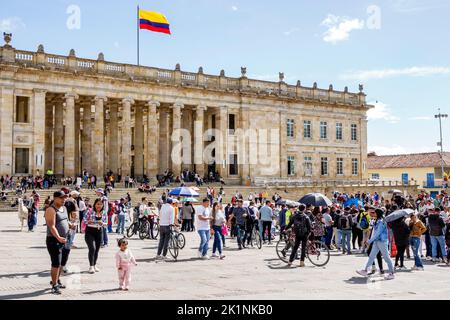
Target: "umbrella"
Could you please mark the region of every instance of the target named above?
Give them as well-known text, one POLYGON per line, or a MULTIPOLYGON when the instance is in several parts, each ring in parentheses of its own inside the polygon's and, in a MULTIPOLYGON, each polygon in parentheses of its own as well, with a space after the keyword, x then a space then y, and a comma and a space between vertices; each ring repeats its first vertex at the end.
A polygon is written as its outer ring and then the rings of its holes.
POLYGON ((299 207, 300 205, 300 203, 295 201, 287 200, 286 201, 286 205, 288 206, 295 207, 299 207))
POLYGON ((186 197, 199 197, 199 194, 195 191, 190 188, 184 187, 178 187, 173 189, 169 192, 170 197, 171 196, 186 197))
POLYGON ((286 205, 287 200, 281 199, 279 199, 276 203, 276 205, 286 205))
POLYGON ((389 190, 388 193, 391 194, 398 194, 398 193, 402 194, 402 191, 401 191, 397 189, 391 189, 393 190, 389 190))
POLYGON ((201 190, 197 187, 194 186, 189 188, 197 192, 201 190))
POLYGON ((306 205, 311 205, 316 207, 323 206, 328 206, 332 205, 332 204, 331 200, 326 197, 325 195, 318 193, 311 193, 302 197, 298 202, 299 202, 306 205))
POLYGON ((413 214, 415 211, 411 209, 401 209, 403 210, 398 210, 393 212, 387 216, 385 217, 386 222, 392 222, 409 215, 413 214))
POLYGON ((358 205, 362 206, 363 205, 362 201, 358 200, 360 199, 355 198, 347 200, 344 204, 344 207, 351 207, 353 205, 356 207, 358 207, 358 205))
POLYGON ((186 197, 188 198, 184 198, 183 201, 184 202, 191 202, 195 203, 199 201, 198 200, 192 197, 186 197))

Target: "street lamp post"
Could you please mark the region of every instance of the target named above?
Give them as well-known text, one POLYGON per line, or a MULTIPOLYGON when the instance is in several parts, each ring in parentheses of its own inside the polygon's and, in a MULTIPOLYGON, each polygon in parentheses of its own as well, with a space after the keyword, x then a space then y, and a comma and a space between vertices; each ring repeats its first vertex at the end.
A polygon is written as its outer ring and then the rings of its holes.
POLYGON ((440 140, 439 144, 441 148, 440 154, 441 158, 441 163, 442 177, 443 182, 445 173, 444 168, 443 149, 443 145, 442 130, 442 118, 446 118, 449 116, 446 114, 441 114, 440 108, 438 109, 439 113, 439 114, 434 116, 437 119, 439 119, 440 133, 440 140))

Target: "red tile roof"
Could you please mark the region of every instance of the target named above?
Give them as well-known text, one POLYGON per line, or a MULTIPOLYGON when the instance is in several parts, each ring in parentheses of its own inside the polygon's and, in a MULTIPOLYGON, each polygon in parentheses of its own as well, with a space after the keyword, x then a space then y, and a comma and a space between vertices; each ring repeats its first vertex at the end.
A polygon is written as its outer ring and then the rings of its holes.
MULTIPOLYGON (((394 155, 383 156, 369 155, 368 158, 368 169, 375 169, 398 168, 410 168, 431 167, 436 168, 441 167, 441 160, 440 153, 436 152, 437 153, 426 153, 414 154, 394 155)), ((450 166, 450 152, 444 152, 443 157, 445 166, 450 166)))

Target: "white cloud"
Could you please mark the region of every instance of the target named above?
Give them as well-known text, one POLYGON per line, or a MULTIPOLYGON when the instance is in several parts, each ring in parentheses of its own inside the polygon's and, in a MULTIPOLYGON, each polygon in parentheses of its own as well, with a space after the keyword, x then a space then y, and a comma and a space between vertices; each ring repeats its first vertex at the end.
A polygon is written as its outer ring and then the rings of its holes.
POLYGON ((25 28, 26 27, 24 22, 23 22, 21 18, 17 17, 9 17, 0 20, 0 31, 3 32, 10 32, 25 28))
POLYGON ((321 25, 327 27, 328 29, 323 35, 323 40, 329 43, 336 44, 341 41, 345 41, 349 39, 350 32, 354 30, 359 30, 364 28, 364 21, 356 18, 354 19, 350 19, 345 17, 341 17, 330 14, 322 21, 321 25))
POLYGON ((410 117, 409 120, 418 121, 428 121, 433 119, 433 117, 429 116, 419 116, 415 117, 410 117))
POLYGON ((394 124, 399 122, 400 118, 394 115, 393 114, 391 110, 388 106, 388 105, 381 102, 372 102, 368 103, 375 106, 375 107, 367 112, 367 116, 369 121, 374 120, 383 120, 388 122, 394 124))
POLYGON ((230 8, 234 11, 238 11, 238 7, 234 5, 230 8))
POLYGON ((289 36, 294 33, 300 31, 300 29, 298 28, 293 28, 289 30, 284 32, 283 32, 285 36, 289 36))
POLYGON ((419 67, 415 66, 407 68, 399 69, 385 69, 365 70, 350 72, 341 75, 340 78, 343 80, 361 80, 378 79, 382 79, 392 77, 402 76, 415 77, 422 77, 436 75, 445 75, 450 74, 450 67, 419 67))

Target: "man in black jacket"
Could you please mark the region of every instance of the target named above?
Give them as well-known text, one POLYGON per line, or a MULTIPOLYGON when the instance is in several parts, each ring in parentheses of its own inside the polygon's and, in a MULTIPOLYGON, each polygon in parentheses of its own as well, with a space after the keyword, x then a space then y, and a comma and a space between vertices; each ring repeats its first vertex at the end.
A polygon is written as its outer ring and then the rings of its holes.
POLYGON ((286 231, 292 227, 295 234, 295 243, 292 251, 290 257, 288 265, 291 266, 294 260, 301 242, 301 246, 302 244, 300 263, 300 267, 304 267, 305 265, 304 261, 306 256, 306 246, 307 240, 312 228, 310 219, 305 213, 305 209, 306 209, 304 205, 300 205, 299 210, 291 218, 289 223, 286 227, 286 231))
POLYGON ((438 244, 441 252, 442 261, 447 260, 446 256, 444 259, 446 250, 445 249, 445 235, 444 233, 445 223, 440 214, 440 209, 436 208, 433 214, 430 214, 428 220, 429 227, 431 239, 432 248, 432 252, 433 262, 438 262, 438 244))

